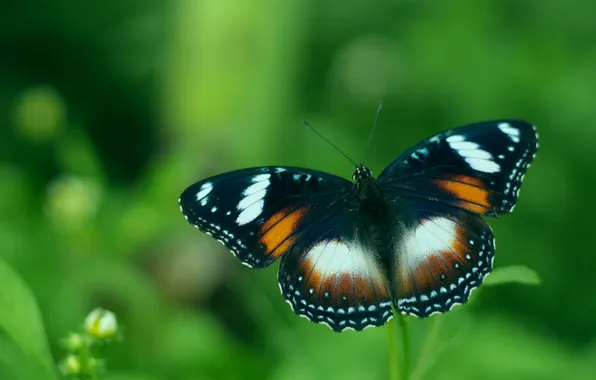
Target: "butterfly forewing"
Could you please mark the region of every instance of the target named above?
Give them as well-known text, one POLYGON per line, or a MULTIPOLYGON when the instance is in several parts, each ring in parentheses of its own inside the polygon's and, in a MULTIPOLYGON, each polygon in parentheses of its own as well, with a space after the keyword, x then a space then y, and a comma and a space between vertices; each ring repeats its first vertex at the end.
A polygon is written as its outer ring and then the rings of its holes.
POLYGON ((409 149, 389 165, 379 176, 379 180, 386 188, 389 198, 399 196, 424 199, 449 204, 478 214, 491 216, 504 214, 510 212, 516 204, 522 180, 537 151, 537 133, 532 125, 522 121, 510 120, 502 120, 473 124, 455 129, 433 136, 409 149))
POLYGON ((244 264, 251 267, 260 268, 268 266, 292 248, 299 236, 300 227, 310 222, 319 214, 325 214, 319 209, 333 199, 339 198, 351 188, 351 183, 337 176, 306 169, 283 167, 261 167, 230 172, 197 182, 184 191, 179 200, 182 213, 190 223, 200 230, 210 235, 223 244, 244 264))

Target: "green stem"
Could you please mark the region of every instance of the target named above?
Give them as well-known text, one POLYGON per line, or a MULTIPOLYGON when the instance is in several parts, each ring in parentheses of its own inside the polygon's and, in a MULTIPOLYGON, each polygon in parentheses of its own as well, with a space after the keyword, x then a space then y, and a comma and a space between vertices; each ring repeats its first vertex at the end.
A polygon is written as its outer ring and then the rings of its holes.
POLYGON ((409 378, 410 351, 409 337, 409 333, 406 321, 406 317, 400 313, 398 313, 398 319, 400 324, 402 336, 402 349, 403 355, 402 372, 404 380, 408 380, 409 378))
POLYGON ((390 380, 400 380, 400 375, 403 380, 408 380, 409 378, 410 350, 409 337, 405 316, 395 311, 396 317, 388 323, 389 347, 390 380), (398 338, 401 338, 401 364, 400 361, 398 343, 398 338), (400 334, 397 333, 396 328, 396 323, 399 323, 400 329, 401 329, 400 334), (399 322, 394 322, 396 318, 399 322), (401 375, 400 372, 400 364, 401 366, 401 375))
POLYGON ((81 374, 84 376, 83 379, 90 380, 97 380, 96 372, 94 366, 92 362, 93 358, 91 355, 90 344, 91 346, 91 342, 88 337, 80 348, 79 356, 81 367, 81 374))
POLYGON ((426 368, 432 360, 433 353, 435 353, 437 349, 437 344, 444 319, 444 318, 435 316, 431 322, 431 326, 426 336, 425 341, 420 350, 420 354, 417 357, 417 363, 412 374, 411 380, 416 380, 421 378, 426 368))
POLYGON ((397 344, 397 336, 394 318, 388 322, 388 332, 389 354, 390 376, 390 380, 399 380, 399 356, 397 344))

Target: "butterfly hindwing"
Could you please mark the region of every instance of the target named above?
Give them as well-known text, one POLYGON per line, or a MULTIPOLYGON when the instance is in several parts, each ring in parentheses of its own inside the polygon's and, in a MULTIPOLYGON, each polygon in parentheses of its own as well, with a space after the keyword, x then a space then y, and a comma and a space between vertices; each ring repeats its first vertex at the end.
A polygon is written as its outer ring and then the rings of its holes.
POLYGON ((349 190, 352 183, 337 176, 312 170, 288 167, 263 167, 229 172, 194 183, 184 191, 179 200, 181 210, 188 221, 200 230, 208 234, 226 246, 244 264, 251 267, 260 268, 266 267, 282 256, 292 247, 299 236, 300 227, 311 221, 329 201, 349 190))
POLYGON ((458 208, 440 205, 427 201, 407 200, 410 209, 409 216, 404 221, 403 230, 396 245, 396 251, 391 260, 391 280, 395 306, 399 312, 421 317, 448 311, 455 305, 466 303, 473 289, 480 285, 485 277, 491 272, 494 256, 494 243, 492 231, 487 223, 479 216, 458 208))
POLYGON ((293 250, 282 258, 278 279, 282 293, 295 312, 315 322, 326 324, 335 331, 350 329, 360 331, 369 326, 381 326, 392 318, 391 297, 386 269, 372 246, 357 238, 358 214, 356 210, 347 211, 342 204, 343 209, 331 214, 329 218, 323 218, 311 225, 308 231, 304 231, 293 250))
POLYGON ((510 212, 516 204, 522 180, 538 149, 537 134, 534 127, 526 122, 513 120, 501 120, 478 123, 450 130, 436 135, 410 148, 391 163, 379 176, 379 182, 386 188, 389 195, 424 199, 449 204, 478 214, 491 216, 504 214, 510 212))

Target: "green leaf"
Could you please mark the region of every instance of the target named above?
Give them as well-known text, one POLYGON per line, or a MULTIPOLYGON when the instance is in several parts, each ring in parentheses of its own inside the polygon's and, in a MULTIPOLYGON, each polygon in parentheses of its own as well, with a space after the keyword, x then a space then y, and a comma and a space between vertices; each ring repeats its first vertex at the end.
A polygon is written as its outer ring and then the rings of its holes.
POLYGON ((475 318, 467 310, 466 305, 460 305, 453 310, 445 314, 422 320, 413 318, 409 322, 412 337, 419 337, 416 342, 412 339, 412 358, 416 361, 409 380, 418 380, 430 378, 424 374, 426 374, 431 368, 435 366, 437 357, 444 352, 449 352, 469 331, 474 329, 476 322, 475 318), (415 347, 417 343, 420 347, 415 347))
POLYGON ((42 320, 36 301, 29 287, 15 271, 0 259, 0 327, 9 341, 13 342, 26 355, 50 373, 53 373, 54 366, 42 320))
POLYGON ((55 374, 34 360, 28 355, 12 340, 8 336, 5 331, 0 331, 0 379, 21 380, 57 380, 55 374))
POLYGON ((510 283, 516 283, 530 285, 540 285, 540 279, 536 271, 524 266, 518 265, 520 266, 510 266, 498 268, 496 269, 485 279, 484 284, 489 286, 496 285, 500 285, 510 283))

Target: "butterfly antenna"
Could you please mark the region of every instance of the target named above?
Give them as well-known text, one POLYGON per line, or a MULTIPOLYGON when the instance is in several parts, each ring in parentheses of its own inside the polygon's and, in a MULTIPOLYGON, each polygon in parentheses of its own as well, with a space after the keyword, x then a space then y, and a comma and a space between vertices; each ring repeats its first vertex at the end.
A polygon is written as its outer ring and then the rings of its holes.
POLYGON ((352 159, 322 134, 312 127, 308 122, 304 121, 302 121, 303 125, 310 129, 311 130, 330 145, 337 151, 347 159, 355 166, 358 166, 352 159))
POLYGON ((379 116, 380 112, 382 109, 383 102, 380 99, 378 106, 375 118, 372 129, 370 133, 368 141, 365 152, 362 161, 363 165, 364 164, 367 154, 371 145, 372 140, 375 130, 379 116))

